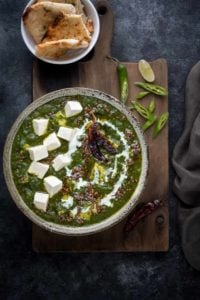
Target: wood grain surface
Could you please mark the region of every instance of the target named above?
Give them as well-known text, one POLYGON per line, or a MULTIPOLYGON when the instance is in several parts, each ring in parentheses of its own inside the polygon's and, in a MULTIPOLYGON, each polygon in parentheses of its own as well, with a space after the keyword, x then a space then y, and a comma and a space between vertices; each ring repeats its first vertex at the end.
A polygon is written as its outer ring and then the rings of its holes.
MULTIPOLYGON (((33 249, 38 252, 58 252, 71 251, 75 252, 104 251, 167 251, 169 246, 168 201, 168 126, 166 126, 162 133, 153 141, 151 137, 152 133, 151 129, 147 131, 146 136, 149 148, 150 168, 146 188, 141 198, 140 202, 146 202, 158 199, 163 199, 165 205, 147 217, 137 225, 133 231, 128 234, 124 234, 124 225, 127 220, 123 221, 112 228, 100 233, 88 236, 80 237, 66 237, 48 232, 33 224, 32 237, 32 241, 33 249)), ((44 63, 36 59, 33 68, 33 101, 48 92, 62 88, 71 87, 86 87, 100 90, 119 98, 119 90, 116 69, 116 63, 109 59, 110 54, 110 48, 113 31, 113 13, 111 8, 106 0, 99 0, 96 6, 100 16, 101 27, 100 36, 95 48, 85 60, 75 64, 62 66, 57 66, 44 63)), ((137 63, 128 62, 124 62, 128 70, 129 80, 129 97, 128 106, 140 90, 133 83, 142 79, 139 73, 137 63)), ((168 83, 167 65, 165 59, 159 59, 150 63, 155 73, 157 83, 167 88, 168 83)), ((159 115, 168 110, 168 99, 155 97, 156 103, 156 113, 159 115)), ((140 102, 146 106, 153 96, 148 96, 140 102)), ((134 115, 139 119, 138 114, 134 115)))

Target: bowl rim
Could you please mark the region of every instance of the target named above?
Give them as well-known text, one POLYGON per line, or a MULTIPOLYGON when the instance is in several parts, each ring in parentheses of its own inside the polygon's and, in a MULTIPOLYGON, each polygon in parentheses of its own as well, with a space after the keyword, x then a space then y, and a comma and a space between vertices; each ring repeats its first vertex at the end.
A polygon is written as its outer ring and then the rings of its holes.
POLYGON ((149 162, 148 147, 138 121, 125 106, 125 105, 114 97, 98 90, 76 87, 74 88, 67 88, 54 91, 44 95, 26 107, 21 113, 13 124, 7 137, 4 148, 3 157, 3 168, 5 180, 9 191, 17 207, 35 224, 49 231, 57 234, 73 236, 80 236, 92 234, 108 229, 125 218, 138 203, 146 184, 148 173, 149 162), (95 97, 103 101, 110 104, 122 112, 127 118, 132 125, 137 134, 140 143, 142 154, 142 165, 140 177, 136 189, 130 198, 119 210, 109 217, 98 223, 80 227, 74 227, 50 222, 40 217, 26 205, 25 201, 23 200, 16 187, 13 179, 11 165, 11 160, 12 146, 16 133, 26 117, 38 107, 57 98, 67 96, 76 96, 78 95, 95 97))
POLYGON ((26 11, 28 7, 36 2, 36 0, 30 0, 25 7, 22 14, 21 18, 21 22, 20 26, 21 30, 21 35, 24 42, 26 46, 33 55, 40 60, 50 64, 61 65, 71 64, 81 60, 82 59, 91 52, 91 51, 95 46, 98 40, 100 33, 100 21, 98 13, 93 3, 89 0, 80 0, 85 3, 85 6, 88 6, 93 12, 93 22, 95 18, 96 25, 94 29, 93 35, 89 45, 87 48, 83 49, 83 51, 79 54, 73 58, 60 60, 53 59, 40 57, 36 55, 35 50, 31 45, 29 41, 28 42, 29 38, 33 39, 32 38, 25 28, 23 20, 23 15, 25 11, 26 11))

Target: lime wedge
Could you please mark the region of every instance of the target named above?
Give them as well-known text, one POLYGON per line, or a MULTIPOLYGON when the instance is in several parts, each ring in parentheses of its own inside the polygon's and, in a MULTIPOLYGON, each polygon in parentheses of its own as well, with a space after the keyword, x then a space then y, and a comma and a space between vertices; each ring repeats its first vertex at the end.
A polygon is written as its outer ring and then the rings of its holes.
POLYGON ((150 65, 146 60, 143 59, 139 61, 138 66, 140 72, 142 76, 146 81, 151 83, 152 82, 155 80, 155 75, 150 65))

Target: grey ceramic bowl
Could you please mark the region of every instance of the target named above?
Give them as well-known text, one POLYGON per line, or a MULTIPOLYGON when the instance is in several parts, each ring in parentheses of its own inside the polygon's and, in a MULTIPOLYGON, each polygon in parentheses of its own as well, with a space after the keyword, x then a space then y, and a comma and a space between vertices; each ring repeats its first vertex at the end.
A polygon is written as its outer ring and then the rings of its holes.
POLYGON ((99 91, 85 88, 70 88, 56 91, 45 95, 28 106, 19 116, 13 125, 9 133, 5 144, 3 160, 4 168, 4 174, 7 186, 13 199, 20 210, 34 223, 47 230, 58 234, 67 235, 73 235, 77 236, 90 234, 102 231, 112 226, 120 221, 128 215, 138 202, 144 189, 148 170, 148 152, 146 143, 143 134, 137 121, 120 101, 111 96, 99 91), (137 187, 130 199, 123 207, 110 217, 98 223, 86 226, 78 227, 74 227, 63 225, 61 225, 46 221, 34 213, 25 203, 19 193, 14 183, 11 168, 11 154, 13 141, 18 130, 25 118, 33 111, 40 106, 56 98, 64 96, 75 96, 77 95, 93 96, 97 98, 101 101, 107 102, 111 104, 126 116, 135 130, 138 136, 141 147, 142 155, 142 168, 141 173, 137 187))

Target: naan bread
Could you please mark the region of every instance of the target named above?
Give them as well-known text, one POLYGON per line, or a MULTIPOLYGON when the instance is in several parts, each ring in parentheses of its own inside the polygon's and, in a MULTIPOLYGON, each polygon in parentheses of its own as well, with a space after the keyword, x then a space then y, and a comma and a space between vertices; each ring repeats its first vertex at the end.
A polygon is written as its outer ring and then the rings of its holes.
POLYGON ((91 38, 91 37, 89 32, 87 28, 82 19, 81 15, 75 15, 73 14, 69 15, 61 13, 59 16, 55 21, 53 25, 49 27, 49 28, 45 36, 43 41, 45 42, 49 41, 53 41, 61 39, 77 39, 81 41, 85 40, 90 42, 91 38))
POLYGON ((84 22, 86 23, 87 19, 87 18, 84 11, 84 6, 81 2, 80 0, 38 0, 37 2, 47 1, 52 2, 63 3, 70 4, 74 5, 76 10, 76 14, 81 14, 84 22))
POLYGON ((74 6, 74 2, 77 0, 38 0, 37 3, 42 2, 47 2, 45 1, 58 3, 73 4, 74 6))
POLYGON ((91 19, 89 19, 85 22, 87 23, 85 24, 89 32, 92 33, 94 31, 94 27, 93 22, 91 19))
POLYGON ((23 17, 24 24, 36 43, 40 43, 49 27, 55 20, 61 12, 63 12, 67 14, 74 14, 75 12, 75 7, 71 4, 55 3, 48 1, 42 1, 44 2, 37 3, 29 7, 24 14, 23 17))
POLYGON ((89 44, 89 43, 85 41, 81 41, 76 39, 62 39, 60 40, 47 42, 38 44, 36 47, 36 55, 40 57, 52 58, 56 58, 60 57, 65 54, 66 54, 67 50, 72 49, 87 48, 89 44))
POLYGON ((84 23, 88 22, 87 21, 87 16, 86 16, 84 11, 84 7, 81 2, 80 0, 71 0, 71 1, 69 0, 69 3, 74 4, 76 9, 76 13, 81 15, 84 23), (72 3, 73 2, 75 3, 72 3))

